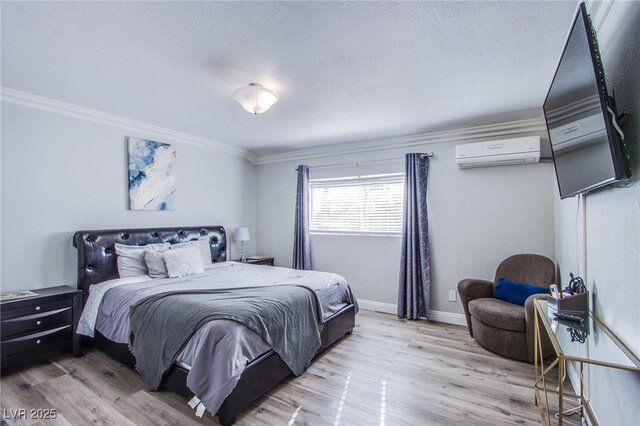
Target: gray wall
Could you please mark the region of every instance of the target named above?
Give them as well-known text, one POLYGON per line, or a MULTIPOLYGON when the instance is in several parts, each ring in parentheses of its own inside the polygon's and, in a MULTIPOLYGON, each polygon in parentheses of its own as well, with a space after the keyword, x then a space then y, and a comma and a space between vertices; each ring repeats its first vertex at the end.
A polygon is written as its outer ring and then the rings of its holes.
MULTIPOLYGON (((127 130, 86 120, 2 102, 2 179, 1 244, 4 249, 2 253, 2 291, 40 288, 66 284, 75 285, 76 254, 71 242, 74 231, 82 229, 195 225, 224 225, 229 232, 238 226, 248 226, 253 233, 256 225, 255 167, 242 157, 184 143, 159 139, 164 142, 174 143, 177 150, 177 198, 175 211, 128 211, 127 154, 126 137, 133 136, 159 140, 152 134, 133 134, 127 130)), ((233 243, 232 256, 239 256, 239 247, 233 243)), ((248 254, 254 252, 254 241, 247 245, 248 254)))
MULTIPOLYGON (((428 143, 411 149, 399 149, 260 165, 257 172, 258 190, 258 234, 257 253, 274 256, 278 265, 290 267, 291 263, 297 164, 320 165, 394 158, 395 160, 363 165, 357 168, 350 166, 311 169, 311 178, 404 171, 404 153, 434 151, 436 156, 431 161, 428 199, 429 203, 432 264, 432 310, 462 315, 460 302, 448 302, 448 290, 455 290, 459 280, 466 277, 492 278, 499 261, 512 253, 533 252, 554 258, 553 215, 553 166, 549 163, 519 166, 507 166, 460 170, 455 167, 455 143, 428 143)), ((325 235, 311 235, 312 268, 336 272, 348 278, 358 299, 396 305, 397 300, 397 286, 399 266, 400 237, 325 235)))
MULTIPOLYGON (((569 271, 578 271, 586 277, 588 286, 594 296, 592 306, 595 313, 636 355, 640 355, 640 249, 640 184, 636 183, 628 188, 609 188, 588 194, 583 203, 576 198, 560 201, 556 191, 555 200, 556 246, 557 261, 561 277, 566 284, 569 271), (582 255, 585 242, 587 257, 586 266, 582 255), (583 216, 586 212, 586 233, 583 232, 583 216)), ((627 111, 631 115, 623 128, 627 145, 631 151, 634 181, 640 176, 640 79, 638 73, 640 66, 640 57, 637 53, 640 47, 640 2, 614 2, 603 22, 602 15, 595 14, 600 46, 609 90, 615 89, 619 111, 627 111)), ((640 406, 637 401, 640 390, 640 374, 594 367, 587 370, 588 394, 600 424, 631 425, 640 424, 640 406)), ((590 12, 596 12, 599 4, 589 3, 590 12)), ((593 353, 602 349, 592 344, 589 349, 593 353)))

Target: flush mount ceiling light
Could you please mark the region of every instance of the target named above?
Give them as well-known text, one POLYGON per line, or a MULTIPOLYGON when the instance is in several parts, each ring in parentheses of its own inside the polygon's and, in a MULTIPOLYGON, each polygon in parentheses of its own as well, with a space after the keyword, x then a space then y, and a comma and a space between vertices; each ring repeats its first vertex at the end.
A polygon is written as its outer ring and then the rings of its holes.
POLYGON ((236 89, 233 93, 234 98, 238 101, 245 110, 251 113, 256 114, 262 113, 266 111, 274 104, 278 101, 279 97, 277 93, 262 86, 262 85, 255 83, 251 83, 247 86, 244 86, 236 89))

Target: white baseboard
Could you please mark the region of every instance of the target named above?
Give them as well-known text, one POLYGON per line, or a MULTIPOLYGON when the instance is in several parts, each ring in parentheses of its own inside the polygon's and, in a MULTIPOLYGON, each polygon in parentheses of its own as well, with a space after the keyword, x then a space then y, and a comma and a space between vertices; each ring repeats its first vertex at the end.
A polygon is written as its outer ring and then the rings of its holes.
MULTIPOLYGON (((358 304, 360 309, 385 313, 396 315, 397 313, 397 308, 395 304, 359 299, 358 300, 358 304)), ((466 325, 466 320, 463 314, 452 313, 448 312, 430 310, 430 320, 440 322, 457 325, 466 325)))
POLYGON ((431 320, 439 322, 457 325, 465 326, 467 325, 465 316, 462 314, 448 312, 442 311, 437 311, 431 310, 430 312, 431 320))
POLYGON ((359 308, 361 309, 386 313, 396 315, 397 312, 396 305, 390 303, 386 303, 361 299, 357 299, 359 308))

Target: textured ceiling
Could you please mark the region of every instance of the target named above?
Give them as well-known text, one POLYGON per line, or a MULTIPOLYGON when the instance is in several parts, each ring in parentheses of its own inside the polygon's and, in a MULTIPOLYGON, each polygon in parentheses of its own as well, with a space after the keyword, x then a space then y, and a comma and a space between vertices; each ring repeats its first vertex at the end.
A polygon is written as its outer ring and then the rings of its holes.
POLYGON ((574 2, 113 2, 1 2, 2 86, 110 113, 248 149, 262 155, 321 145, 404 135, 539 116, 576 6, 574 2), (255 81, 280 92, 280 101, 265 114, 254 116, 244 111, 231 95, 233 88, 255 81))

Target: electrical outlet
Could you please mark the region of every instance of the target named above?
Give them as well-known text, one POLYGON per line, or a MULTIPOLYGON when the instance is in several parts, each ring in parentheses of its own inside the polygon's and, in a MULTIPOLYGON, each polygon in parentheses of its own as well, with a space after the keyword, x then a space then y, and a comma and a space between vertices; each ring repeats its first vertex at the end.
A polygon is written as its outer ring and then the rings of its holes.
POLYGON ((455 290, 450 290, 449 293, 449 301, 454 302, 456 302, 457 296, 457 294, 455 290))

